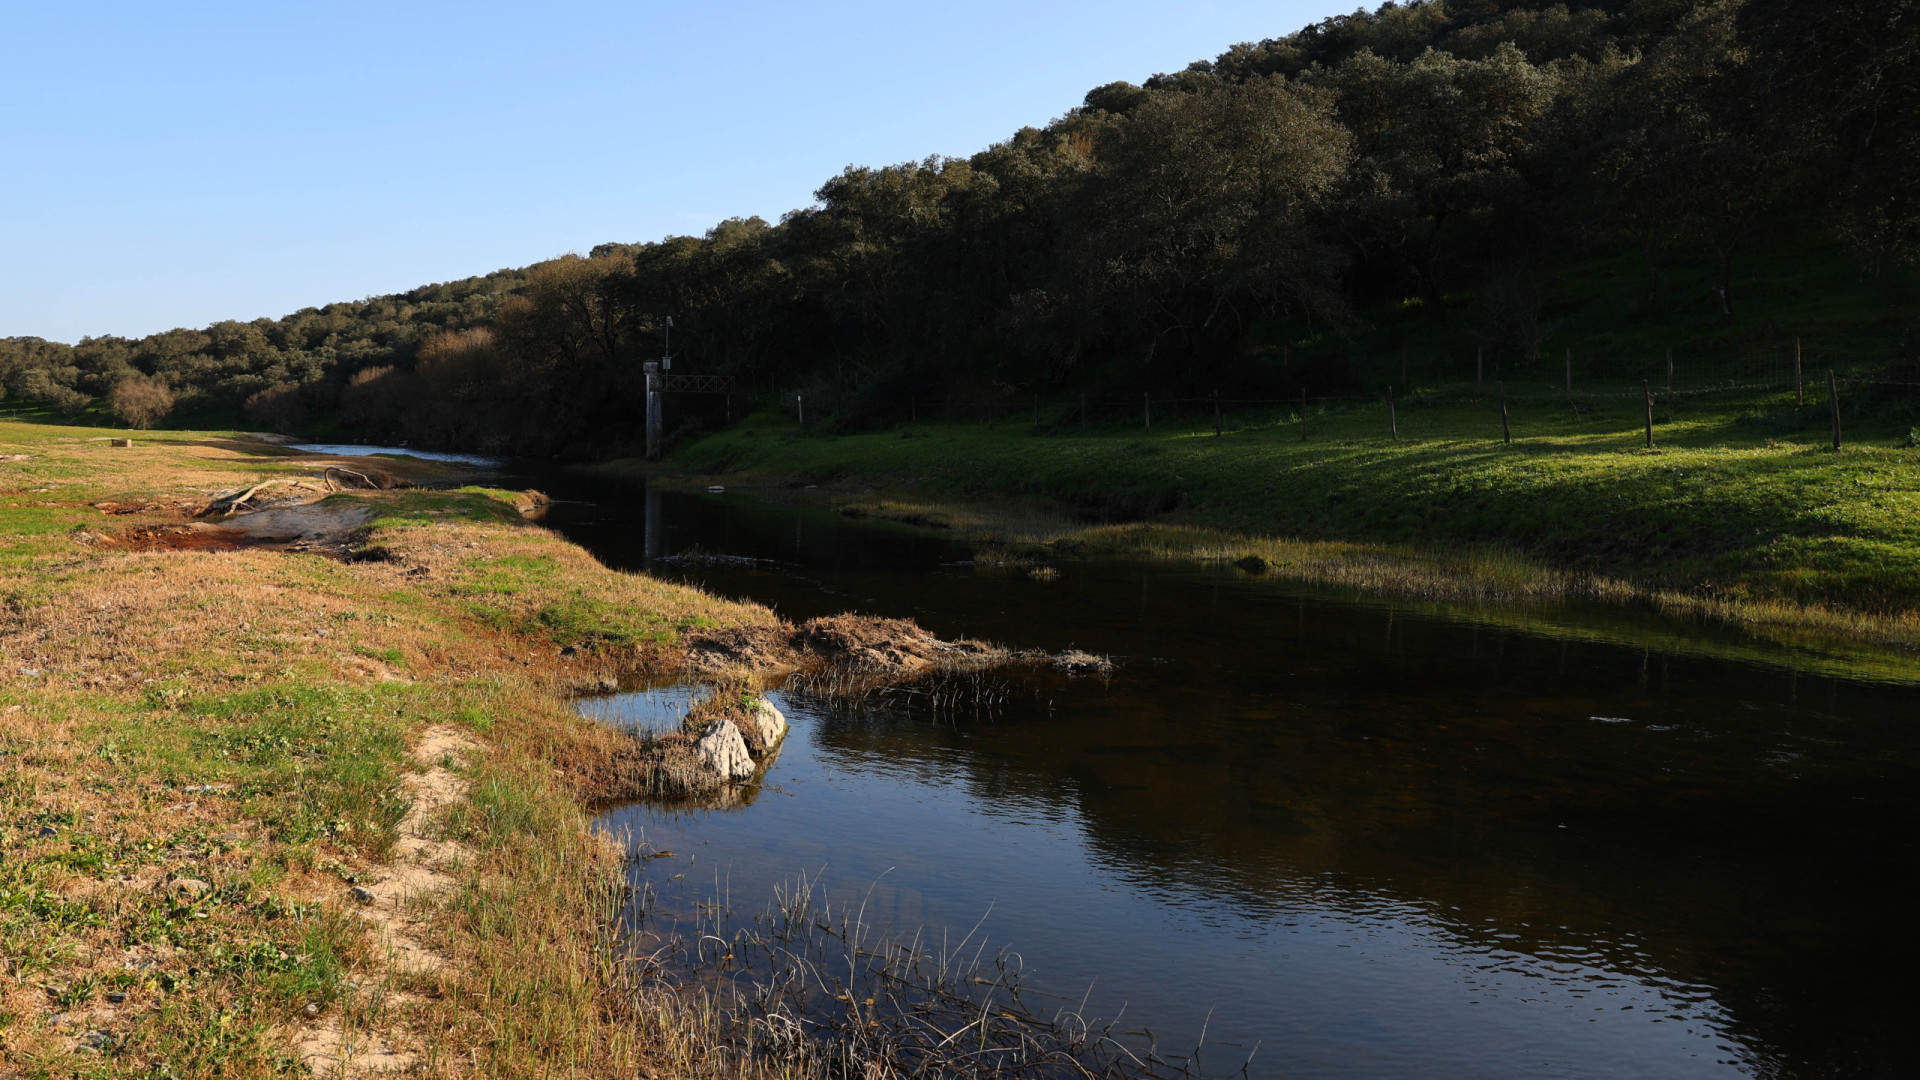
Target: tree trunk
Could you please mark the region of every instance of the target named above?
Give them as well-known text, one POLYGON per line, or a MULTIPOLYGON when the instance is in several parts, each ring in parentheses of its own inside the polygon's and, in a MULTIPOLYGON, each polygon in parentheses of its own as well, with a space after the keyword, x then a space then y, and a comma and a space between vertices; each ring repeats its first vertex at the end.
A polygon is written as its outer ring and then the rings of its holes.
POLYGON ((1716 248, 1719 261, 1717 292, 1722 315, 1726 318, 1732 318, 1734 314, 1731 295, 1731 262, 1732 248, 1730 245, 1716 248))
POLYGON ((1420 292, 1423 306, 1430 321, 1437 322, 1445 322, 1446 312, 1444 298, 1437 282, 1429 269, 1423 266, 1417 271, 1420 282, 1420 292))
POLYGON ((1652 232, 1648 231, 1642 235, 1643 257, 1648 280, 1646 297, 1649 307, 1657 309, 1661 303, 1661 279, 1656 257, 1652 232))
POLYGON ((1442 223, 1440 219, 1436 219, 1423 248, 1410 252, 1404 244, 1402 250, 1407 265, 1417 280, 1423 306, 1430 321, 1440 322, 1445 320, 1446 315, 1443 295, 1434 272, 1432 248, 1442 223))

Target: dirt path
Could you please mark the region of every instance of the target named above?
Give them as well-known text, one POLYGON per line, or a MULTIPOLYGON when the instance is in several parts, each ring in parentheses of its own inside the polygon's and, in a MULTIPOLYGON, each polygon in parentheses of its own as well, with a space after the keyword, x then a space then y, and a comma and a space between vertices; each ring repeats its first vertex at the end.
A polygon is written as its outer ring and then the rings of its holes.
POLYGON ((378 881, 349 890, 344 902, 354 904, 378 932, 380 973, 353 986, 351 1001, 326 1013, 299 1034, 300 1057, 317 1077, 351 1078, 401 1072, 420 1062, 419 1050, 408 1044, 396 1021, 422 999, 412 987, 441 973, 447 961, 431 947, 424 903, 454 884, 452 871, 472 854, 464 845, 435 837, 443 810, 464 797, 466 785, 455 771, 477 758, 481 746, 450 727, 428 728, 411 755, 426 771, 404 775, 402 785, 413 804, 401 826, 394 859, 378 881), (349 1011, 386 1020, 369 1028, 345 1023, 349 1011))

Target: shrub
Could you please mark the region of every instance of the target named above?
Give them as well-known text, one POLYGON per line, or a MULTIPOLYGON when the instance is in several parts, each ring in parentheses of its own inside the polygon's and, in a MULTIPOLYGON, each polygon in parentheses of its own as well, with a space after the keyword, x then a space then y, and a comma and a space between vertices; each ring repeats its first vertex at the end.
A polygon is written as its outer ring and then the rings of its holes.
POLYGON ((150 376, 132 376, 122 379, 112 387, 108 395, 108 404, 114 415, 129 426, 144 429, 165 418, 174 408, 176 398, 166 379, 160 375, 150 376))
POLYGON ((292 433, 306 416, 306 406, 298 385, 288 382, 282 382, 267 387, 249 396, 243 404, 248 419, 282 433, 292 433))
POLYGON ((400 373, 391 365, 379 365, 354 372, 340 392, 342 420, 348 427, 367 432, 384 432, 396 426, 399 415, 412 396, 412 379, 400 373))
POLYGON ((72 418, 86 409, 94 401, 91 396, 68 387, 52 384, 45 392, 42 397, 48 406, 64 417, 72 418))

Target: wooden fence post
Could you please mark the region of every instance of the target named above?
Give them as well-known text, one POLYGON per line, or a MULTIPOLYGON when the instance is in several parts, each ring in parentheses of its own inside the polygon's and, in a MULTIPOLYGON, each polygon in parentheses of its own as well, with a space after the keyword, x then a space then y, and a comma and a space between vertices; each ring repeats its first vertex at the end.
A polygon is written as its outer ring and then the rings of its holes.
POLYGON ((1503 441, 1507 444, 1511 444, 1511 429, 1506 396, 1504 390, 1504 384, 1502 381, 1498 387, 1500 410, 1503 432, 1503 441))
POLYGON ((1649 384, 1643 380, 1643 388, 1645 395, 1646 446, 1650 451, 1654 446, 1653 424, 1654 425, 1653 401, 1649 384))
POLYGON ((1393 442, 1398 443, 1397 418, 1393 391, 1393 387, 1389 385, 1386 393, 1390 424, 1390 430, 1393 442))
POLYGON ((1832 443, 1834 451, 1839 451, 1842 447, 1842 433, 1840 408, 1837 395, 1837 381, 1833 371, 1830 367, 1828 374, 1830 409, 1832 428, 1832 443))
POLYGON ((1805 407, 1801 341, 1796 337, 1794 347, 1794 376, 1796 388, 1796 407, 1805 407))

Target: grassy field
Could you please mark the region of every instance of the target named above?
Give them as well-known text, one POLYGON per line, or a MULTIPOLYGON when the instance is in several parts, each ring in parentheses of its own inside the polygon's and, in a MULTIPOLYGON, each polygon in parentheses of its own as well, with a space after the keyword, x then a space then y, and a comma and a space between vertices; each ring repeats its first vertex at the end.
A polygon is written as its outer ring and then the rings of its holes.
POLYGON ((621 883, 619 852, 591 836, 586 804, 619 790, 621 737, 573 715, 567 694, 618 669, 670 664, 687 629, 769 621, 768 612, 608 569, 520 516, 517 493, 474 488, 341 493, 329 502, 368 502, 377 514, 349 559, 319 552, 132 550, 123 538, 180 521, 177 508, 275 476, 313 475, 312 462, 240 436, 136 432, 134 447, 111 447, 98 429, 0 424, 0 753, 0 1074, 27 1076, 239 1077, 400 1069, 431 1076, 617 1076, 713 1072, 696 1048, 697 1018, 637 988, 610 948, 621 883))
POLYGON ((1899 410, 1872 405, 1845 410, 1845 449, 1832 451, 1824 385, 1799 406, 1791 389, 1725 389, 1681 394, 1656 406, 1655 448, 1647 449, 1643 395, 1578 391, 1574 408, 1558 387, 1510 385, 1511 444, 1503 439, 1498 400, 1458 384, 1439 384, 1396 401, 1397 442, 1385 402, 1323 402, 1299 409, 1228 413, 1217 436, 1211 412, 1144 423, 1080 425, 1071 412, 986 423, 922 423, 847 436, 799 430, 785 417, 767 413, 679 450, 669 467, 744 482, 818 484, 854 496, 852 511, 1082 550, 1266 561, 1272 571, 1311 579, 1441 598, 1525 600, 1574 597, 1654 606, 1782 631, 1817 631, 1909 648, 1920 646, 1920 460, 1911 424, 1899 410))

